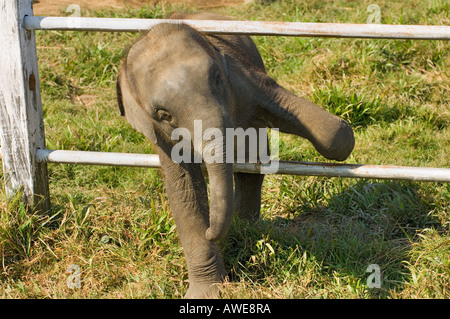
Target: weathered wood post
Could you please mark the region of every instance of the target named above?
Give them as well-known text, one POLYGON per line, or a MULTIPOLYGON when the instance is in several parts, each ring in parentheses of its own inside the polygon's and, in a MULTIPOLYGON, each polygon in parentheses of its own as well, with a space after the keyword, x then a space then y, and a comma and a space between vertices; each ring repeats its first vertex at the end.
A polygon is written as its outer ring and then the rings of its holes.
POLYGON ((24 16, 33 16, 32 0, 3 0, 0 5, 0 121, 1 125, 0 130, 3 170, 7 195, 12 195, 22 190, 25 202, 35 209, 46 210, 50 208, 47 168, 46 163, 38 163, 36 157, 36 150, 45 147, 44 129, 37 60, 35 36, 34 31, 24 30, 23 23, 24 16))

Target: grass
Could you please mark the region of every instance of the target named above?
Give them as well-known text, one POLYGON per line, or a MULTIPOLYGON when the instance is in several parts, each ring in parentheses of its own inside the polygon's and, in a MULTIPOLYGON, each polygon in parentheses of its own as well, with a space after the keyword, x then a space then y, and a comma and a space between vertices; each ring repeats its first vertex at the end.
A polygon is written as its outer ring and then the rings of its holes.
MULTIPOLYGON (((229 278, 222 288, 223 298, 450 298, 450 184, 403 182, 272 175, 266 178, 263 191, 262 220, 252 224, 235 218, 228 237, 222 245, 229 278), (382 288, 369 288, 366 268, 372 264, 379 264, 382 274, 382 288)), ((20 194, 10 199, 1 190, 0 217, 0 295, 4 298, 182 298, 188 286, 186 265, 159 171, 150 169, 61 165, 49 165, 52 210, 45 214, 29 211, 20 201, 20 194), (70 266, 79 265, 81 288, 70 288, 67 284, 70 266)), ((420 41, 263 37, 254 37, 269 72, 278 82, 299 95, 303 95, 349 121, 355 129, 356 147, 347 163, 391 164, 430 167, 450 167, 448 156, 450 146, 449 45, 442 41, 420 41)), ((132 129, 119 114, 115 100, 115 80, 123 51, 138 35, 127 33, 36 32, 47 147, 51 149, 150 153, 155 151, 144 137, 132 129)), ((236 19, 293 21, 366 23, 368 1, 273 1, 216 10, 236 19)), ((449 25, 448 2, 407 0, 400 3, 386 0, 380 3, 382 23, 449 25)), ((195 10, 181 6, 157 6, 123 10, 81 11, 83 16, 162 18, 177 10, 195 10)), ((306 141, 294 136, 281 135, 280 158, 286 160, 324 161, 306 141)))

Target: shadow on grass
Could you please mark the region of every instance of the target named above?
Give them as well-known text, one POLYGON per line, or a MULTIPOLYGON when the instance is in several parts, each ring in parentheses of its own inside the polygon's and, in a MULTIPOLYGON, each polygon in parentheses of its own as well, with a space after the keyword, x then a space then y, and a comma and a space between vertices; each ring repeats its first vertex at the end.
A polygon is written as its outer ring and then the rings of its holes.
POLYGON ((284 218, 263 219, 255 223, 240 220, 236 218, 224 249, 224 257, 231 282, 238 282, 243 279, 263 284, 270 282, 272 286, 283 286, 287 281, 296 282, 300 287, 284 297, 303 298, 313 297, 346 298, 385 298, 390 296, 393 291, 400 289, 410 275, 405 265, 412 243, 417 240, 417 235, 425 228, 439 229, 441 223, 429 214, 432 209, 430 202, 420 190, 420 184, 414 183, 385 181, 379 182, 361 180, 332 197, 326 206, 309 207, 284 218), (369 287, 370 283, 375 283, 375 277, 369 277, 374 271, 367 272, 367 268, 373 264, 378 265, 381 271, 381 288, 369 287), (302 276, 309 278, 306 284, 302 276))

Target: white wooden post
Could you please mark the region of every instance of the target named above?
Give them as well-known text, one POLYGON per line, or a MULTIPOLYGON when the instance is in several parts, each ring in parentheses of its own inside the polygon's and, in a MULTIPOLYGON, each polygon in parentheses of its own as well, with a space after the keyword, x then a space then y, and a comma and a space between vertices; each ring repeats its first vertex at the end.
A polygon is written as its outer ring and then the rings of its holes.
POLYGON ((33 16, 32 0, 2 0, 0 6, 0 120, 1 126, 0 131, 3 167, 6 191, 8 195, 12 195, 22 190, 25 202, 35 209, 46 210, 50 208, 47 170, 46 163, 39 163, 36 158, 36 149, 45 148, 44 128, 37 61, 35 37, 34 31, 27 31, 23 26, 24 16, 33 16))

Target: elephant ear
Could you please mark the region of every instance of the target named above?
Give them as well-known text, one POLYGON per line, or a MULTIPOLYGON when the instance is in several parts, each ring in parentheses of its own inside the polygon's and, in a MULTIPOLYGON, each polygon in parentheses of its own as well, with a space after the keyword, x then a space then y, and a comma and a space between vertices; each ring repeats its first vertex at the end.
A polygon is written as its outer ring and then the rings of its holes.
POLYGON ((152 143, 157 144, 157 138, 154 129, 153 120, 149 114, 144 110, 137 100, 129 83, 126 71, 126 63, 123 63, 120 68, 118 78, 116 83, 117 99, 121 115, 124 116, 134 129, 145 135, 152 143))

